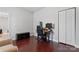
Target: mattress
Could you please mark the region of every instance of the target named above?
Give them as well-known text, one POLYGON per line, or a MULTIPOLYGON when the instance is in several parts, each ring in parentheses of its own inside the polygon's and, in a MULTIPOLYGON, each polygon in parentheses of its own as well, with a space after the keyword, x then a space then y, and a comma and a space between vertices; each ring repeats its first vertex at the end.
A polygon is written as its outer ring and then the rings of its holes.
POLYGON ((10 44, 0 47, 0 52, 17 52, 18 50, 17 46, 13 46, 12 44, 10 44))
POLYGON ((8 44, 9 44, 13 43, 11 41, 13 40, 7 39, 0 38, 0 47, 8 44))

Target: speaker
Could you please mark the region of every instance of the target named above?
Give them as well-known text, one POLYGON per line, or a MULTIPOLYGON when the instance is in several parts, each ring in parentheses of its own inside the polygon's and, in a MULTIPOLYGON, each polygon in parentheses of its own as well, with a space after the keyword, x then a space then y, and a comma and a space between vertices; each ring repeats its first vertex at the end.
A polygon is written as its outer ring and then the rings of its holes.
POLYGON ((30 38, 30 33, 28 32, 24 33, 18 33, 16 34, 17 38, 17 40, 23 39, 30 38))

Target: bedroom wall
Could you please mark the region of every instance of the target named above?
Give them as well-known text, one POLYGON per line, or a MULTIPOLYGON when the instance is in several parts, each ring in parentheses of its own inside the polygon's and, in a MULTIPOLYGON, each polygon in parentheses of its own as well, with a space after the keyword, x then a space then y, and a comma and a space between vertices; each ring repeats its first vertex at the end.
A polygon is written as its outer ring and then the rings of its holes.
POLYGON ((33 30, 32 26, 33 24, 32 17, 33 19, 32 15, 33 16, 31 12, 30 14, 30 12, 25 10, 24 8, 20 8, 10 7, 0 7, 0 12, 8 13, 9 17, 8 15, 9 23, 9 30, 11 39, 15 40, 16 38, 16 33, 27 32, 28 32, 32 33, 33 31, 31 30, 33 30))

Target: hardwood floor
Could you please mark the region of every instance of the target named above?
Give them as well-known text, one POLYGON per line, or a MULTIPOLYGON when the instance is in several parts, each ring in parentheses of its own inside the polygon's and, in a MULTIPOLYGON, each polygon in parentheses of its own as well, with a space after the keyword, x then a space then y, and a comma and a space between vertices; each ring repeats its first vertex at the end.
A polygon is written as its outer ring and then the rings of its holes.
POLYGON ((31 38, 19 40, 16 41, 16 45, 18 46, 18 51, 21 52, 78 52, 79 50, 79 49, 72 46, 70 46, 63 44, 59 44, 56 42, 51 42, 53 41, 48 42, 34 38, 34 37, 31 38))

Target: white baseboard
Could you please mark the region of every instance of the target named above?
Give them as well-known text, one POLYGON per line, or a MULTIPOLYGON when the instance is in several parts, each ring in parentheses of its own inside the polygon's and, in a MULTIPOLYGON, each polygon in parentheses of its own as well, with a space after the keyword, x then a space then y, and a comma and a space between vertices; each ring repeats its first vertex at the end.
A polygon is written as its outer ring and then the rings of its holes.
POLYGON ((79 48, 79 45, 75 45, 76 48, 79 48))
POLYGON ((57 42, 59 41, 54 39, 51 41, 57 42))

